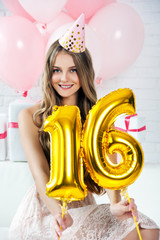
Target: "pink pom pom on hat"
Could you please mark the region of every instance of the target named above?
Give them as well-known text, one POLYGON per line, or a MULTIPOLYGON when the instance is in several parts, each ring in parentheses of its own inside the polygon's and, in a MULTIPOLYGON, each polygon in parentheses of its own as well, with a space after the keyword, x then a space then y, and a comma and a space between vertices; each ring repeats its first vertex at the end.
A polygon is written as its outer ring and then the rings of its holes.
POLYGON ((65 49, 72 52, 79 53, 84 52, 85 50, 85 16, 83 12, 80 16, 74 23, 71 27, 59 40, 59 44, 65 49))

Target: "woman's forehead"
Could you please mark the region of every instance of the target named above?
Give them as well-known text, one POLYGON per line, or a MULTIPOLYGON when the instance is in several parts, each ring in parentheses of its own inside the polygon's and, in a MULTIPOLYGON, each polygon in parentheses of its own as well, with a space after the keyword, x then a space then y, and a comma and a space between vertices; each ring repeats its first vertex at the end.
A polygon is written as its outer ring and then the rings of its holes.
POLYGON ((65 64, 66 65, 73 65, 71 66, 75 65, 74 61, 72 56, 66 52, 62 51, 60 52, 59 52, 55 58, 55 62, 54 60, 53 65, 60 65, 60 66, 65 64))

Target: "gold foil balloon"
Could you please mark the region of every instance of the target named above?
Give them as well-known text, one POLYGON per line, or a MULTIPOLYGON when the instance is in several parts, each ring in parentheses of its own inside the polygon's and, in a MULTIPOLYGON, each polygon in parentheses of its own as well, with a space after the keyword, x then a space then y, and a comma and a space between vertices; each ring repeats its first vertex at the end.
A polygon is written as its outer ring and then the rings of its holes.
POLYGON ((120 189, 133 183, 139 175, 142 169, 143 165, 143 152, 140 145, 133 137, 126 133, 115 130, 111 128, 119 115, 126 114, 130 115, 135 114, 135 98, 133 92, 129 89, 120 89, 113 92, 99 100, 89 113, 85 122, 83 132, 83 146, 85 153, 85 160, 86 166, 93 180, 99 185, 105 188, 112 189, 120 189), (110 159, 110 154, 115 152, 121 154, 121 159, 120 163, 116 164, 112 163, 110 159))
POLYGON ((135 98, 133 92, 129 89, 119 89, 106 96, 99 100, 89 113, 85 122, 83 130, 83 138, 81 143, 81 126, 80 113, 78 107, 74 106, 63 106, 59 107, 55 106, 53 110, 53 114, 46 119, 44 125, 44 131, 49 132, 51 141, 51 155, 50 180, 47 186, 47 195, 65 201, 81 200, 86 196, 87 192, 86 185, 84 184, 83 167, 83 158, 84 158, 86 166, 93 180, 99 185, 105 188, 116 189, 121 189, 133 183, 139 175, 143 166, 143 152, 139 143, 133 137, 126 133, 116 130, 112 127, 116 119, 123 114, 131 115, 135 114, 135 98), (110 156, 114 153, 119 153, 121 156, 121 161, 116 164, 111 161, 110 156))
POLYGON ((44 131, 49 132, 50 136, 51 144, 50 149, 51 153, 50 176, 50 180, 46 186, 47 191, 47 195, 64 201, 68 201, 81 200, 86 196, 87 192, 86 185, 84 184, 83 169, 83 165, 80 148, 81 140, 81 126, 80 113, 78 107, 74 106, 61 106, 59 107, 55 106, 53 110, 53 114, 46 119, 44 123, 44 131))

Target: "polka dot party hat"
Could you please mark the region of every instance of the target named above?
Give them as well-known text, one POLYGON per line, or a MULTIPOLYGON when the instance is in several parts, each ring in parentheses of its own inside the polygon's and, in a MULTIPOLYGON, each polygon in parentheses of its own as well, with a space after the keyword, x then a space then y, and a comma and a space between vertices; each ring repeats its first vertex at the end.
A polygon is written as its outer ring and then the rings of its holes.
POLYGON ((79 53, 84 52, 85 50, 85 16, 83 12, 80 16, 74 23, 71 27, 59 40, 60 45, 65 49, 72 52, 79 53))

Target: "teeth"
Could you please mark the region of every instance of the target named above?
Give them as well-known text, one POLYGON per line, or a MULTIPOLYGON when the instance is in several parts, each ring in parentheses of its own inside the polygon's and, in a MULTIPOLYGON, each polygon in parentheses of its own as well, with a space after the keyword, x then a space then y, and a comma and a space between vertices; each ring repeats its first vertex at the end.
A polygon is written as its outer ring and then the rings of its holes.
POLYGON ((72 85, 67 86, 63 85, 60 85, 60 87, 65 88, 70 88, 72 85))

